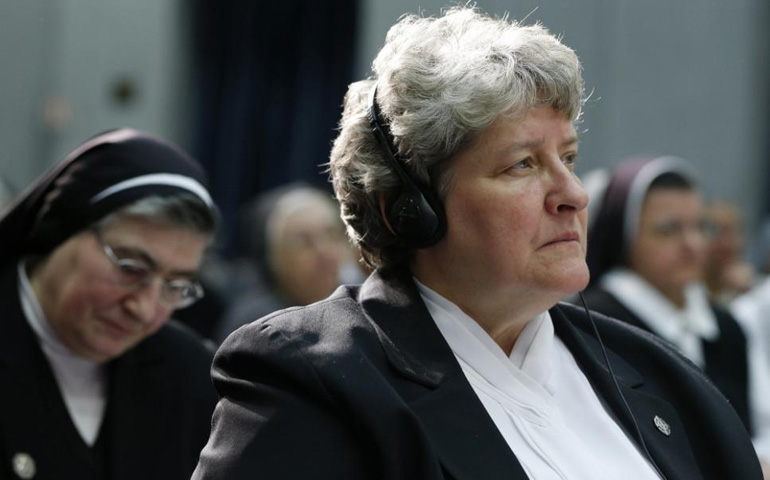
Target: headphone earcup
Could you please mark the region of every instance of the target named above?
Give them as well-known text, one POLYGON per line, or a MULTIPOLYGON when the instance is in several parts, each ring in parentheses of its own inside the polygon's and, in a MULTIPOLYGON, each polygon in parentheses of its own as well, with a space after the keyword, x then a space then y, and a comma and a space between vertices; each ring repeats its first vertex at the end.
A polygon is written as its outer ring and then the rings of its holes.
POLYGON ((376 100, 377 82, 368 95, 368 118, 372 129, 372 133, 389 160, 394 170, 401 182, 401 189, 398 194, 387 200, 384 210, 385 219, 390 226, 392 232, 401 242, 405 247, 413 249, 426 248, 436 244, 444 235, 447 229, 445 213, 442 204, 429 188, 416 184, 402 166, 402 161, 399 157, 398 150, 395 145, 388 124, 380 119, 378 106, 376 100))
POLYGON ((413 184, 406 184, 402 189, 386 206, 387 219, 394 233, 407 247, 416 249, 429 247, 436 244, 444 235, 446 231, 446 219, 442 205, 433 195, 431 191, 422 191, 413 184))

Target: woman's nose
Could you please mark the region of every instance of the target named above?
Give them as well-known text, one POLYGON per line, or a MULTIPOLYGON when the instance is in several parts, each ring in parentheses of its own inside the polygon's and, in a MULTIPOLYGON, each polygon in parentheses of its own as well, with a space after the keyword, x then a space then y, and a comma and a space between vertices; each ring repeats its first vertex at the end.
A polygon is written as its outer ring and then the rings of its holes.
POLYGON ((557 214, 571 212, 577 213, 585 209, 588 203, 588 195, 581 182, 571 169, 568 168, 560 162, 560 166, 554 169, 552 176, 551 192, 547 198, 547 208, 550 213, 557 214))
POLYGON ((163 284, 158 278, 154 278, 152 282, 130 293, 124 302, 125 308, 138 320, 144 324, 151 323, 157 316, 158 309, 162 307, 161 303, 161 299, 163 284))

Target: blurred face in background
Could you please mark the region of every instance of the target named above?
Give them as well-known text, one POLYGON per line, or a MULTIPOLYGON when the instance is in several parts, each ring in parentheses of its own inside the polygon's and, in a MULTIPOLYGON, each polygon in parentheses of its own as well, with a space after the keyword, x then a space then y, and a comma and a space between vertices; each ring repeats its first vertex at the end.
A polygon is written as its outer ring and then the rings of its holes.
POLYGON ((340 281, 340 269, 343 263, 352 257, 352 249, 347 242, 338 212, 330 202, 316 201, 292 207, 283 212, 277 212, 270 221, 268 254, 276 284, 282 295, 293 305, 306 305, 325 298, 335 290, 340 281))
POLYGON ((684 289, 689 283, 700 281, 702 277, 707 245, 706 243, 704 213, 700 195, 692 189, 678 188, 657 188, 649 191, 643 203, 637 237, 630 254, 629 263, 630 267, 677 306, 682 306, 684 302, 684 289))
POLYGON ((709 226, 709 236, 708 251, 705 268, 705 281, 713 297, 718 301, 727 303, 738 295, 750 290, 755 281, 755 273, 750 265, 742 260, 742 255, 745 243, 745 235, 741 212, 735 205, 723 200, 716 200, 706 209, 706 213, 709 226))
POLYGON ((709 245, 709 257, 715 268, 723 268, 731 263, 739 260, 744 246, 745 238, 740 211, 734 206, 722 201, 716 201, 707 210, 708 219, 711 230, 711 237, 709 245))

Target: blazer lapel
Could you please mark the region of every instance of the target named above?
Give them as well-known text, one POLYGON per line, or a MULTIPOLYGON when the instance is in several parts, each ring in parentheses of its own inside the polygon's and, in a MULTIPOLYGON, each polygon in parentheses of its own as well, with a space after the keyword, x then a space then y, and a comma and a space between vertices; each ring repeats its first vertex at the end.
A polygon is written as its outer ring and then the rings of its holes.
POLYGON ((489 479, 523 480, 528 478, 518 461, 468 382, 452 352, 430 316, 408 271, 375 272, 362 287, 360 295, 361 304, 374 325, 389 361, 401 375, 426 387, 423 395, 408 398, 410 407, 426 429, 446 471, 456 480, 489 479))
POLYGON ((601 346, 593 334, 585 333, 591 330, 584 313, 571 306, 560 305, 550 310, 556 333, 573 355, 584 374, 632 440, 639 448, 641 454, 645 455, 644 446, 639 445, 637 428, 641 433, 645 445, 658 467, 669 479, 682 478, 692 479, 693 472, 699 472, 688 441, 685 429, 678 414, 669 402, 645 389, 644 379, 639 372, 611 350, 606 350, 617 384, 617 388, 607 367, 601 346), (618 387, 622 391, 625 402, 618 393, 618 387))

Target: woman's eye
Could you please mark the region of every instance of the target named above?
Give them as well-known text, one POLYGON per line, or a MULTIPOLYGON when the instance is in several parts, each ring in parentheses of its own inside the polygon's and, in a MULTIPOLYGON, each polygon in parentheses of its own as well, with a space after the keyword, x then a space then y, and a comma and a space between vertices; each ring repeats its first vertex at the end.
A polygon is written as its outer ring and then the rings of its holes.
POLYGON ((527 158, 517 162, 510 167, 511 170, 521 170, 529 168, 532 166, 532 160, 529 158, 527 158))
POLYGON ((562 161, 567 166, 571 166, 569 167, 575 166, 576 162, 577 164, 578 154, 576 153, 572 154, 569 154, 564 157, 562 161))
POLYGON ((147 268, 136 263, 131 261, 122 261, 119 266, 122 274, 126 276, 138 279, 145 278, 148 274, 148 270, 147 268))

